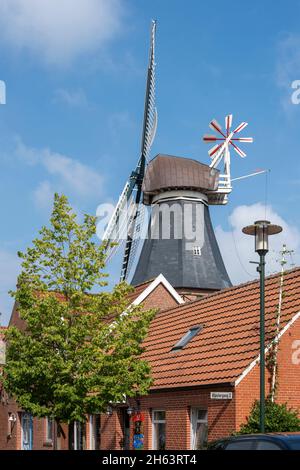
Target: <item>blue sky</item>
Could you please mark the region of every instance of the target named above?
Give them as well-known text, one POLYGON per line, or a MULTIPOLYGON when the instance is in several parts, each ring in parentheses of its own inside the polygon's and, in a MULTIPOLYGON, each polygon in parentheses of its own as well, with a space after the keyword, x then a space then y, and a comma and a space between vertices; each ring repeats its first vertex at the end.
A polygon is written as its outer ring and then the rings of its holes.
MULTIPOLYGON (((248 260, 255 258, 251 241, 240 234, 240 228, 265 214, 266 186, 267 181, 267 217, 284 226, 284 233, 274 241, 269 258, 269 273, 278 270, 278 251, 284 241, 294 252, 294 262, 299 264, 300 234, 299 208, 300 198, 300 163, 299 146, 300 106, 292 103, 292 82, 300 79, 300 30, 299 26, 300 2, 292 0, 239 2, 233 1, 200 2, 196 0, 76 0, 76 10, 72 0, 0 0, 0 79, 5 81, 7 88, 7 104, 0 106, 1 219, 0 246, 0 308, 3 324, 9 317, 12 303, 6 291, 14 286, 18 269, 16 251, 28 246, 40 227, 47 222, 54 191, 65 193, 77 211, 95 214, 98 203, 115 201, 138 158, 140 141, 149 37, 150 19, 158 19, 156 58, 157 66, 157 84, 158 130, 152 152, 153 156, 158 152, 190 157, 208 163, 207 147, 201 142, 201 136, 208 131, 208 123, 214 117, 222 123, 226 114, 233 113, 235 123, 245 120, 250 123, 243 135, 254 136, 255 142, 246 146, 247 158, 232 157, 232 172, 234 176, 244 175, 258 168, 270 168, 268 179, 263 175, 236 183, 228 206, 212 208, 211 214, 226 265, 234 282, 242 282, 256 275, 248 260)), ((112 279, 116 279, 116 267, 112 271, 112 279)))

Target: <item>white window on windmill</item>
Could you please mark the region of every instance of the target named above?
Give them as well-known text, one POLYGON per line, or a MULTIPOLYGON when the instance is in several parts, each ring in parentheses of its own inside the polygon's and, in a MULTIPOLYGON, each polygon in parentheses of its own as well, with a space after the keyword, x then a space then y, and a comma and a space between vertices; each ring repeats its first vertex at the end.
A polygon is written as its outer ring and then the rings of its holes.
POLYGON ((201 256, 201 250, 200 246, 194 246, 193 249, 193 255, 197 256, 201 256))

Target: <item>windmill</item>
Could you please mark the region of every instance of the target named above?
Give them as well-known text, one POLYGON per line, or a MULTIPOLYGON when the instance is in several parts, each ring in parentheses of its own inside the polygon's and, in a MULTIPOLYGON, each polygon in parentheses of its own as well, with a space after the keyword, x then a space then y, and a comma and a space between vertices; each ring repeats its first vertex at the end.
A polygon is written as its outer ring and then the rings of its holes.
POLYGON ((151 233, 145 240, 131 283, 136 286, 162 273, 181 295, 190 299, 195 295, 204 295, 210 292, 229 287, 231 283, 222 258, 214 232, 210 217, 209 205, 222 205, 228 203, 228 195, 232 190, 230 168, 230 152, 231 146, 241 158, 247 156, 236 143, 241 142, 252 142, 253 138, 237 136, 248 125, 244 121, 232 131, 232 114, 225 117, 225 132, 215 119, 211 121, 210 126, 218 135, 205 135, 203 141, 216 144, 209 152, 211 159, 210 165, 203 164, 195 160, 165 155, 157 155, 148 165, 143 184, 143 199, 145 204, 151 206, 151 217, 149 225, 151 233), (195 227, 193 241, 185 231, 179 239, 175 236, 182 227, 195 227), (173 211, 173 219, 169 218, 169 225, 167 233, 174 234, 168 238, 163 237, 165 221, 173 211), (223 159, 224 169, 222 175, 217 168, 223 159), (163 234, 157 238, 156 234, 163 234), (173 208, 177 208, 176 214, 173 208))
POLYGON ((218 133, 218 136, 212 135, 204 135, 202 140, 206 143, 213 143, 218 142, 207 152, 212 160, 210 164, 210 168, 217 168, 222 159, 224 160, 224 169, 223 174, 220 175, 218 188, 215 194, 215 204, 226 204, 228 200, 228 195, 232 190, 230 168, 230 151, 231 146, 237 154, 242 158, 246 157, 246 154, 236 143, 252 143, 254 138, 248 137, 236 137, 248 124, 247 122, 242 122, 233 130, 231 130, 232 124, 232 114, 225 116, 225 131, 223 132, 222 127, 214 118, 210 123, 209 127, 218 133))
POLYGON ((142 185, 146 166, 149 160, 150 150, 155 137, 157 125, 157 110, 155 104, 155 51, 156 21, 153 20, 151 25, 150 48, 145 99, 144 113, 142 134, 140 156, 135 169, 128 179, 120 196, 116 207, 113 213, 102 238, 106 244, 106 256, 108 261, 116 254, 117 250, 123 247, 125 243, 121 274, 121 280, 127 279, 133 264, 134 256, 138 248, 140 239, 139 232, 141 229, 144 213, 144 207, 142 203, 142 185))
POLYGON ((130 273, 130 283, 135 286, 155 278, 162 273, 180 295, 189 299, 232 286, 221 255, 210 218, 209 205, 225 204, 232 189, 230 173, 230 151, 231 147, 242 157, 246 156, 238 146, 236 142, 252 142, 251 138, 238 137, 238 134, 246 127, 247 123, 242 123, 232 131, 232 115, 226 116, 224 133, 215 119, 209 124, 219 135, 204 136, 204 141, 217 144, 209 152, 211 159, 210 165, 188 158, 159 154, 149 161, 149 157, 157 126, 157 113, 155 103, 155 40, 156 24, 153 20, 151 28, 150 52, 147 79, 141 150, 137 165, 126 183, 103 237, 106 244, 107 262, 111 259, 120 247, 124 248, 121 279, 128 281, 130 273), (140 233, 145 212, 149 212, 149 219, 146 229, 147 233, 140 233), (224 171, 222 175, 217 167, 224 159, 224 171), (138 254, 138 247, 142 238, 144 242, 138 254))

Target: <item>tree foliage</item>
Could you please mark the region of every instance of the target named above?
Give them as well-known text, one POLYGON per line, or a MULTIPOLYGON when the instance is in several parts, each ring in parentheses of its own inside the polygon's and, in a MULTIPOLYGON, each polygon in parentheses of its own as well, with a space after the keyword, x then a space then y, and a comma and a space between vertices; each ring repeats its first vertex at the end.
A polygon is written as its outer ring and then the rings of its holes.
MULTIPOLYGON (((298 416, 298 411, 287 407, 287 404, 281 404, 274 402, 270 399, 267 399, 265 403, 265 433, 274 432, 295 432, 300 431, 300 419, 298 416)), ((259 401, 255 401, 253 405, 249 416, 246 423, 240 427, 239 434, 245 434, 260 433, 259 418, 260 414, 259 401)))
POLYGON ((22 271, 19 277, 17 290, 12 293, 17 303, 19 315, 26 325, 25 330, 12 326, 7 330, 6 339, 8 344, 7 361, 2 380, 5 387, 23 409, 38 417, 48 416, 64 422, 84 420, 86 415, 106 410, 107 405, 123 401, 125 397, 145 394, 151 383, 149 364, 140 358, 142 350, 141 343, 145 337, 154 312, 137 307, 128 308, 127 296, 132 288, 122 282, 111 292, 103 291, 106 284, 104 271, 105 257, 104 247, 95 240, 96 218, 86 215, 82 223, 78 222, 68 203, 67 197, 56 195, 49 227, 43 227, 31 247, 19 255, 22 259, 22 271))

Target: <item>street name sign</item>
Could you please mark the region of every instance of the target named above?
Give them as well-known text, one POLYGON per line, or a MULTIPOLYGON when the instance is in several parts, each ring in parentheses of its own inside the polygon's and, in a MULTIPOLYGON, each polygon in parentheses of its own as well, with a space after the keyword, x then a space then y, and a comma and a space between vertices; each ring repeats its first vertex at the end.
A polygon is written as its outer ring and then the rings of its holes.
POLYGON ((220 400, 228 399, 232 399, 232 392, 211 392, 210 394, 210 398, 213 399, 222 399, 220 400))

